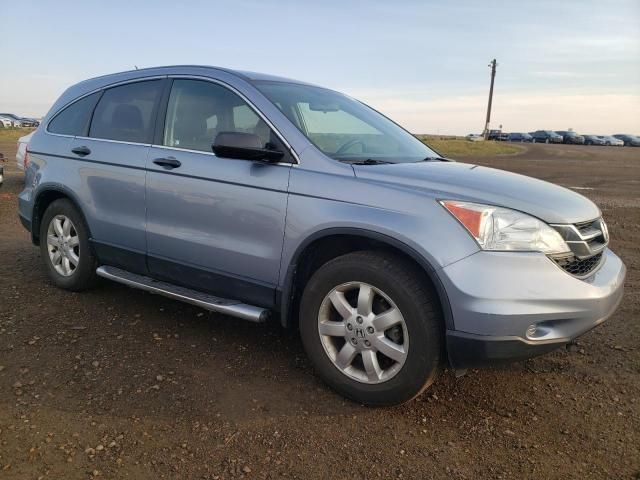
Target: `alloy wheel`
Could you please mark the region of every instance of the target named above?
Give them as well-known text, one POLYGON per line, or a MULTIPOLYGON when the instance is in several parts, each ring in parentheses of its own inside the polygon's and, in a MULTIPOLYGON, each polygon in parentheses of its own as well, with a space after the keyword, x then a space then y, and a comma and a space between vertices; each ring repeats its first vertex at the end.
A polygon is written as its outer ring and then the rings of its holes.
POLYGON ((74 224, 66 215, 57 215, 50 220, 47 232, 47 249, 50 261, 57 273, 66 277, 71 276, 75 271, 79 264, 80 258, 80 245, 78 233, 74 224))
POLYGON ((362 282, 349 282, 335 287, 326 295, 321 304, 318 316, 318 330, 323 348, 335 367, 347 376, 357 381, 368 384, 382 383, 391 379, 400 371, 407 358, 409 343, 408 330, 403 316, 400 310, 387 294, 372 285, 362 282))

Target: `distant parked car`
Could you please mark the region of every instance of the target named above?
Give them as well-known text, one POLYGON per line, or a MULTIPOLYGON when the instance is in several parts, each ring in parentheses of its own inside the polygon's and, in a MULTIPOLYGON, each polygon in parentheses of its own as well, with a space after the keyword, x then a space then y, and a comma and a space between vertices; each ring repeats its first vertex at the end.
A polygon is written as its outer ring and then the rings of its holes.
POLYGON ((563 137, 563 143, 568 144, 585 144, 585 139, 583 135, 579 135, 575 132, 571 131, 557 131, 555 132, 563 137))
POLYGON ((470 141, 483 141, 484 139, 484 137, 482 135, 478 134, 468 134, 465 138, 470 141))
POLYGON ((606 146, 624 146, 624 141, 619 139, 612 136, 600 136, 604 141, 606 146))
POLYGON ((0 128, 9 128, 14 126, 14 123, 12 119, 5 117, 0 117, 0 128))
POLYGON ((626 146, 640 146, 640 137, 634 135, 626 134, 614 134, 613 137, 622 141, 623 141, 625 147, 626 146))
POLYGON ((489 130, 489 132, 487 138, 488 140, 501 141, 507 141, 508 139, 508 134, 503 132, 500 130, 489 130))
POLYGON ((35 119, 23 117, 20 117, 14 114, 8 113, 0 113, 0 117, 10 118, 13 122, 15 127, 35 127, 39 126, 39 121, 35 119))
POLYGON ((563 143, 563 137, 555 132, 550 130, 539 130, 531 133, 533 143, 563 143))
POLYGON ((596 135, 584 135, 585 142, 583 142, 587 145, 602 145, 602 146, 606 145, 606 142, 604 138, 596 135))
POLYGON ((525 132, 521 133, 513 132, 515 133, 512 133, 508 134, 508 141, 513 142, 532 142, 533 138, 530 134, 525 132))
POLYGON ((29 134, 19 138, 17 144, 17 148, 16 161, 18 168, 24 171, 28 165, 28 161, 27 148, 29 142, 34 132, 29 133, 29 134))

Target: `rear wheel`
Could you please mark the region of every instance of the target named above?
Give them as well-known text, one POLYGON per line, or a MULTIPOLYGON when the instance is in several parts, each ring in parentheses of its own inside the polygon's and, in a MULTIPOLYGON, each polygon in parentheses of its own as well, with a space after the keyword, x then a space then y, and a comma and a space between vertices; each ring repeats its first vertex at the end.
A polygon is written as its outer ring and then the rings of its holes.
POLYGON ((303 294, 300 311, 300 331, 305 350, 319 375, 333 388, 350 399, 369 405, 395 405, 411 400, 433 382, 438 371, 442 347, 442 315, 432 289, 416 266, 399 256, 375 252, 357 252, 338 257, 321 267, 310 279, 303 294))
POLYGON ((94 283, 96 278, 95 271, 97 267, 97 262, 89 245, 89 232, 83 217, 74 205, 68 199, 60 199, 51 203, 44 213, 40 229, 40 244, 41 254, 51 280, 56 286, 73 291, 79 291, 91 287, 94 283))

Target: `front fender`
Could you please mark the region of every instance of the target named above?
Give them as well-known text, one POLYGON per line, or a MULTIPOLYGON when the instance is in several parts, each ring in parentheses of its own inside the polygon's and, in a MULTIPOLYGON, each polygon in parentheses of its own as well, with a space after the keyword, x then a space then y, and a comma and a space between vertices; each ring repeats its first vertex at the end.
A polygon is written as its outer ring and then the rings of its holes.
POLYGON ((286 270, 281 291, 280 311, 281 315, 281 324, 285 327, 290 326, 291 303, 296 270, 301 257, 307 248, 313 243, 324 238, 332 237, 341 235, 353 237, 353 236, 371 239, 400 251, 414 260, 423 270, 430 279, 436 290, 442 309, 447 328, 453 328, 453 320, 451 306, 445 289, 437 271, 431 263, 410 246, 391 236, 375 231, 362 228, 350 227, 334 227, 317 231, 306 238, 300 244, 294 253, 286 270))

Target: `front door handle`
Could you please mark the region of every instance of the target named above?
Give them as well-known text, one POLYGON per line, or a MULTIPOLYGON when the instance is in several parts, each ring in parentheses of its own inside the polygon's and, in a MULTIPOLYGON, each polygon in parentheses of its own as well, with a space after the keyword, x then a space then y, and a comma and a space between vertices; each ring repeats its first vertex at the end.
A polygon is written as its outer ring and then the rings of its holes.
POLYGON ((91 151, 88 147, 84 146, 80 146, 72 149, 71 151, 75 154, 79 156, 83 157, 90 154, 92 152, 91 151))
POLYGON ((167 170, 177 168, 181 166, 181 162, 173 157, 167 157, 165 158, 158 158, 154 160, 153 161, 154 164, 161 166, 167 170))

